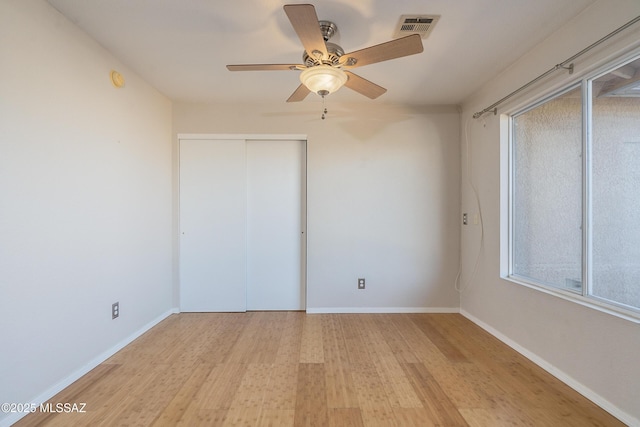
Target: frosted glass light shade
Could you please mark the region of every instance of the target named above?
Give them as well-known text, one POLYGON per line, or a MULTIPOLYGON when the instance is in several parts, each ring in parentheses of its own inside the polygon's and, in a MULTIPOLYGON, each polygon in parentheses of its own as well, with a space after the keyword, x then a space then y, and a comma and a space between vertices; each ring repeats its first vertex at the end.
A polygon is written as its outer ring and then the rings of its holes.
POLYGON ((332 93, 336 91, 345 84, 348 78, 346 74, 343 70, 327 65, 319 65, 303 70, 300 76, 301 82, 311 91, 323 96, 332 93))

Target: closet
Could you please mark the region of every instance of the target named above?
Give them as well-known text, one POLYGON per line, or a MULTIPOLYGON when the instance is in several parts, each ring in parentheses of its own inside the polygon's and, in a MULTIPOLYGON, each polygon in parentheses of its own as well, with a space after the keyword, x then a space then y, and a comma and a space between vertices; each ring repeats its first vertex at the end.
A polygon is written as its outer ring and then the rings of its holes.
POLYGON ((180 173, 179 195, 180 205, 180 311, 185 312, 234 312, 250 310, 304 310, 306 293, 306 137, 296 136, 261 135, 257 136, 211 135, 179 135, 180 173))

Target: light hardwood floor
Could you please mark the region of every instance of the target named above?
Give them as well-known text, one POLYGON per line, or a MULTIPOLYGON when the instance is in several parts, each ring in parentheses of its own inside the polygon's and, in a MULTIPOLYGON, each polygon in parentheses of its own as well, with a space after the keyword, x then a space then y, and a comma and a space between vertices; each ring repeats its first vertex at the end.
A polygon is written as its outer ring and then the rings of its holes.
POLYGON ((16 426, 95 426, 99 425, 136 426, 418 426, 623 426, 616 419, 460 315, 454 314, 344 314, 310 315, 300 312, 250 312, 246 313, 179 314, 171 316, 50 400, 54 403, 86 403, 86 413, 33 413, 22 419, 16 426))

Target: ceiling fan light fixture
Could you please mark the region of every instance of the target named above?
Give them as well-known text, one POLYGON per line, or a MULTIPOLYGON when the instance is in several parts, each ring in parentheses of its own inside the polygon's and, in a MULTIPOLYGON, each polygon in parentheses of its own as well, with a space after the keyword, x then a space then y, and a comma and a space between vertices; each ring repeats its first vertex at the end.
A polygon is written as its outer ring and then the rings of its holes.
POLYGON ((304 69, 300 75, 300 80, 309 90, 322 96, 335 92, 347 82, 348 78, 347 74, 343 70, 327 65, 320 65, 304 69))

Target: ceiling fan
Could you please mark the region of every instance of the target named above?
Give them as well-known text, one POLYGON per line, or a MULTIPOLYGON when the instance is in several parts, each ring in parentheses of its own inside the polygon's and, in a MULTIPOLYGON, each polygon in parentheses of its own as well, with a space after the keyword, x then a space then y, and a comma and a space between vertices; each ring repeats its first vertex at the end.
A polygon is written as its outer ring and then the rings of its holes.
POLYGON ((365 96, 374 99, 385 93, 386 89, 349 71, 353 68, 419 53, 423 51, 423 45, 419 34, 414 34, 345 54, 340 46, 329 41, 337 31, 337 26, 332 22, 319 20, 312 4, 291 4, 283 7, 305 50, 302 64, 262 64, 226 65, 230 71, 296 70, 301 71, 300 77, 301 83, 286 102, 300 102, 312 91, 323 97, 339 89, 343 85, 365 96))

